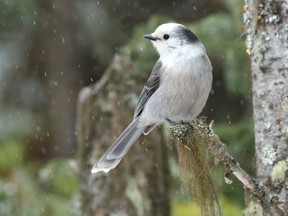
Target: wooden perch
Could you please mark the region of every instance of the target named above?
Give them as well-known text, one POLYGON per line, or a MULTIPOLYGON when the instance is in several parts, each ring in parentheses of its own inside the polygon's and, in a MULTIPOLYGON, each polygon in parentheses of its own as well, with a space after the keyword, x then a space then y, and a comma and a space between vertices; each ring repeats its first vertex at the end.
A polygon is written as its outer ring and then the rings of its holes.
MULTIPOLYGON (((242 184, 245 188, 259 200, 264 213, 268 214, 271 212, 271 208, 277 208, 275 204, 279 197, 272 193, 263 185, 244 171, 233 157, 229 154, 225 145, 213 131, 212 127, 213 125, 213 121, 208 125, 200 120, 196 120, 188 124, 181 124, 175 125, 170 127, 173 137, 177 144, 180 144, 177 141, 185 139, 186 136, 192 137, 201 137, 202 143, 204 143, 210 154, 212 153, 217 160, 220 164, 224 165, 226 171, 224 179, 227 184, 232 182, 229 178, 232 173, 242 184)), ((199 141, 199 138, 195 139, 199 141)))

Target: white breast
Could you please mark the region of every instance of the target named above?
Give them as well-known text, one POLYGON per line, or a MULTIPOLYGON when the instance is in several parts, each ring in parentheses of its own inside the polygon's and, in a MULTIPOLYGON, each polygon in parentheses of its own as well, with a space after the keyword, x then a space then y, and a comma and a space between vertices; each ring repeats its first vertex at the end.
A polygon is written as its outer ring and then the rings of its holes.
POLYGON ((141 117, 146 122, 155 122, 159 123, 163 121, 167 118, 175 122, 184 121, 190 121, 198 116, 202 110, 206 102, 211 89, 212 79, 212 69, 211 64, 206 54, 201 56, 190 58, 189 60, 185 60, 185 58, 174 58, 174 60, 170 59, 160 59, 164 68, 162 71, 159 88, 156 91, 151 97, 147 103, 141 117))

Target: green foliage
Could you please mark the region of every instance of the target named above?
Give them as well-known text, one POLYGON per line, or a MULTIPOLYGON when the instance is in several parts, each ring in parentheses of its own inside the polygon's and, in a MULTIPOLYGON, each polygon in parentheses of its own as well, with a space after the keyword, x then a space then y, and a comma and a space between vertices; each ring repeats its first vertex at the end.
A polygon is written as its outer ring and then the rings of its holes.
POLYGON ((78 178, 74 170, 74 161, 65 159, 61 160, 52 160, 46 165, 38 170, 35 171, 35 164, 30 162, 30 167, 23 163, 23 143, 14 141, 8 141, 0 144, 0 172, 1 176, 0 181, 0 216, 7 216, 14 215, 25 216, 76 215, 80 215, 76 200, 79 188, 78 178))
POLYGON ((227 143, 229 151, 236 159, 246 171, 252 173, 251 164, 251 160, 247 160, 247 158, 252 158, 254 154, 254 141, 253 124, 251 120, 243 120, 243 121, 236 124, 231 125, 223 124, 216 124, 214 129, 216 133, 224 143, 227 143))
POLYGON ((37 187, 37 184, 35 184, 35 179, 32 178, 30 174, 22 170, 15 170, 15 176, 18 180, 15 179, 17 185, 19 189, 16 194, 18 200, 17 205, 19 206, 14 206, 15 215, 27 216, 50 215, 76 215, 77 211, 73 203, 73 199, 70 200, 66 198, 61 197, 51 193, 46 193, 37 187))
POLYGON ((193 215, 197 216, 198 215, 200 216, 201 214, 200 208, 199 207, 195 202, 191 203, 177 203, 177 202, 173 204, 172 209, 172 216, 189 216, 193 215))
POLYGON ((8 170, 13 168, 21 163, 22 159, 23 151, 23 144, 13 140, 12 141, 8 141, 4 143, 0 143, 0 173, 8 170))
MULTIPOLYGON (((184 202, 178 203, 180 202, 174 202, 172 206, 172 216, 192 216, 190 215, 196 216, 200 216, 201 214, 200 208, 198 206, 195 202, 187 203, 182 203, 184 202)), ((241 208, 230 201, 223 196, 220 196, 220 205, 222 209, 223 216, 242 216, 242 213, 241 208)))
POLYGON ((236 205, 230 200, 229 201, 226 197, 222 196, 220 198, 220 206, 222 207, 223 215, 224 216, 241 216, 243 215, 240 206, 236 205))
MULTIPOLYGON (((229 153, 232 155, 245 171, 252 175, 253 171, 253 160, 252 160, 254 153, 254 141, 253 124, 251 120, 244 120, 235 124, 230 125, 224 124, 215 124, 214 131, 227 146, 229 153)), ((230 198, 230 202, 236 202, 244 206, 244 198, 243 187, 241 183, 233 176, 231 176, 232 184, 226 184, 223 179, 224 173, 224 169, 222 168, 214 171, 213 174, 215 178, 220 191, 225 195, 230 198)))
POLYGON ((77 211, 76 207, 70 207, 75 205, 73 199, 68 200, 53 194, 45 193, 38 188, 36 183, 31 174, 24 169, 20 169, 11 170, 11 175, 9 179, 4 181, 0 181, 0 215, 5 216, 15 215, 22 216, 28 216, 69 215, 76 215, 77 211))
POLYGON ((59 195, 66 197, 70 197, 78 191, 79 184, 74 171, 72 169, 71 164, 76 163, 72 160, 54 160, 50 162, 43 168, 39 170, 39 179, 41 183, 47 187, 51 188, 52 192, 59 195))
POLYGON ((37 8, 37 1, 35 0, 24 0, 26 1, 18 0, 8 0, 6 1, 0 1, 0 12, 1 10, 0 16, 1 24, 0 22, 1 28, 1 33, 0 38, 3 39, 7 39, 11 40, 11 38, 20 36, 17 34, 12 34, 18 31, 23 31, 20 33, 26 33, 28 29, 37 24, 38 17, 37 8))

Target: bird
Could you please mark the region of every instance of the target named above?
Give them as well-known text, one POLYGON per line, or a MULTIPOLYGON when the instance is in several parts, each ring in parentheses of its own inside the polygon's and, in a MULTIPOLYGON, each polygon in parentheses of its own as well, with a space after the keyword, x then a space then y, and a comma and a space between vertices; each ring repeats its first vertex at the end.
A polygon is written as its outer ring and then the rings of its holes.
POLYGON ((106 173, 117 166, 133 144, 134 144, 141 134, 147 135, 151 131, 158 125, 166 121, 171 124, 190 122, 200 114, 205 105, 211 90, 212 84, 212 65, 206 53, 206 50, 203 44, 193 32, 183 25, 178 23, 165 23, 156 28, 153 33, 144 35, 144 38, 150 40, 152 44, 159 54, 159 58, 154 66, 146 84, 140 94, 134 113, 133 120, 117 139, 113 143, 94 166, 90 172, 95 173, 102 171, 106 173))

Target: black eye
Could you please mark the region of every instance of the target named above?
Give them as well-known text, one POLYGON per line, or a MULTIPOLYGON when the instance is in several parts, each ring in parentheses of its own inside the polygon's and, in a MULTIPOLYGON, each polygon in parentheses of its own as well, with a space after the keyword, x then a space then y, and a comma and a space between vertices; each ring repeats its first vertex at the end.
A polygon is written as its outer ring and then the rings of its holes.
POLYGON ((169 39, 170 36, 168 34, 164 34, 163 38, 166 40, 169 39))

